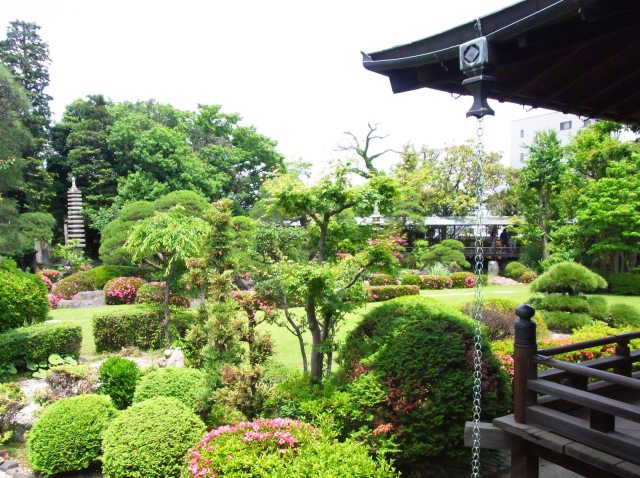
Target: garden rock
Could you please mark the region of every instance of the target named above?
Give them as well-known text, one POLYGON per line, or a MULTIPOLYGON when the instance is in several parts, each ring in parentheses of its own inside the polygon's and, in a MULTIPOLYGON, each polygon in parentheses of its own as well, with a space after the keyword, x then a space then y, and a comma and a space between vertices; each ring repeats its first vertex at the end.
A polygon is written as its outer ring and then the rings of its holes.
POLYGON ((39 406, 34 401, 34 397, 37 391, 47 388, 47 385, 45 381, 41 379, 28 379, 20 382, 20 388, 27 398, 28 404, 17 413, 14 419, 15 428, 13 438, 19 442, 24 442, 26 438, 25 436, 27 431, 31 429, 35 420, 35 413, 39 406))
POLYGON ((165 349, 164 354, 165 358, 158 363, 162 367, 171 367, 169 366, 178 367, 184 367, 184 355, 180 347, 175 348, 177 349, 165 349))
POLYGON ((498 276, 494 277, 489 277, 489 281, 488 279, 489 284, 496 285, 522 285, 522 283, 521 283, 509 278, 498 276))
POLYGON ((58 308, 69 308, 92 307, 106 306, 104 290, 96 290, 94 291, 85 291, 79 292, 69 300, 60 300, 57 305, 58 308))
POLYGON ((18 462, 13 460, 8 460, 1 464, 0 466, 0 470, 6 472, 11 469, 17 468, 18 466, 18 462))

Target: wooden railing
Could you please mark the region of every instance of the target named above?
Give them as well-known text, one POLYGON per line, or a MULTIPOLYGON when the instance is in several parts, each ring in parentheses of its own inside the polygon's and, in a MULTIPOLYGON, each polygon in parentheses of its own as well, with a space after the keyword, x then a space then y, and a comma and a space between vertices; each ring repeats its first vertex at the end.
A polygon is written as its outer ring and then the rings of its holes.
POLYGON ((640 332, 624 334, 537 351, 535 322, 530 321, 536 311, 526 304, 515 310, 519 318, 515 325, 514 366, 514 417, 516 422, 535 425, 605 452, 636 463, 640 463, 640 434, 634 434, 632 427, 616 430, 616 418, 640 424, 640 407, 633 403, 640 401, 640 372, 633 373, 633 364, 640 361, 640 351, 630 352, 629 341, 640 338, 640 332), (616 348, 613 355, 575 364, 553 358, 551 356, 614 344, 616 348), (538 372, 538 364, 551 368, 538 372))

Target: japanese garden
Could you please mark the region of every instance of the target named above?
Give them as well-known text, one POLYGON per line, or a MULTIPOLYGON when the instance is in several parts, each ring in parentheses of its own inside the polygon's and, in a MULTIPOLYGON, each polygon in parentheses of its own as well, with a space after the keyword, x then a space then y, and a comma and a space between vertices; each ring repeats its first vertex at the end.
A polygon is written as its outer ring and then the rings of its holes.
MULTIPOLYGON (((50 111, 48 45, 37 24, 18 20, 10 23, 0 44, 0 477, 184 478, 189 477, 385 477, 468 476, 470 449, 465 444, 465 423, 473 420, 475 390, 481 391, 482 422, 514 413, 514 338, 517 306, 531 304, 539 350, 640 331, 640 146, 638 125, 599 119, 581 129, 564 144, 553 129, 537 131, 521 170, 505 166, 500 152, 479 152, 475 139, 443 147, 408 143, 398 152, 387 147, 385 124, 354 124, 339 149, 343 155, 323 176, 314 175, 308 162, 286 160, 273 140, 220 104, 202 104, 190 111, 147 98, 117 102, 98 92, 71 102, 57 120, 50 111), (426 217, 457 221, 455 226, 426 217)), ((574 364, 608 358, 616 348, 609 343, 556 354, 557 359, 574 364)), ((483 476, 502 476, 506 454, 483 449, 483 476)), ((627 341, 630 356, 640 349, 640 338, 627 341)))

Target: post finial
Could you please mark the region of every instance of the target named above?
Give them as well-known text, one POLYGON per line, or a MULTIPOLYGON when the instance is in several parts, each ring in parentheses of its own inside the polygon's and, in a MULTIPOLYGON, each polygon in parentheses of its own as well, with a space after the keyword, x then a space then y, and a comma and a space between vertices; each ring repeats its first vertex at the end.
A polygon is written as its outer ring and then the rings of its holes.
POLYGON ((537 349, 536 330, 536 324, 531 319, 535 314, 535 309, 528 304, 523 304, 516 308, 515 313, 519 318, 514 325, 514 348, 537 349))

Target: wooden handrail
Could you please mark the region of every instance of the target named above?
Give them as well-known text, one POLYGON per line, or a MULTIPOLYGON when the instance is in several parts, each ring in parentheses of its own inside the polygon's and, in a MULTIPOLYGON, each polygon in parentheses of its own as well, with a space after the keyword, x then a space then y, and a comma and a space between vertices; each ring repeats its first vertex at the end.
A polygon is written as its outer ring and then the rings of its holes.
POLYGON ((533 362, 545 365, 572 373, 578 375, 585 376, 591 378, 595 378, 618 385, 640 391, 640 380, 612 373, 591 368, 581 365, 573 364, 544 356, 539 354, 533 355, 533 362))
POLYGON ((623 334, 597 339, 562 346, 539 350, 539 354, 546 356, 558 355, 558 354, 581 350, 604 345, 628 343, 632 340, 640 338, 640 330, 639 332, 635 332, 623 334))

